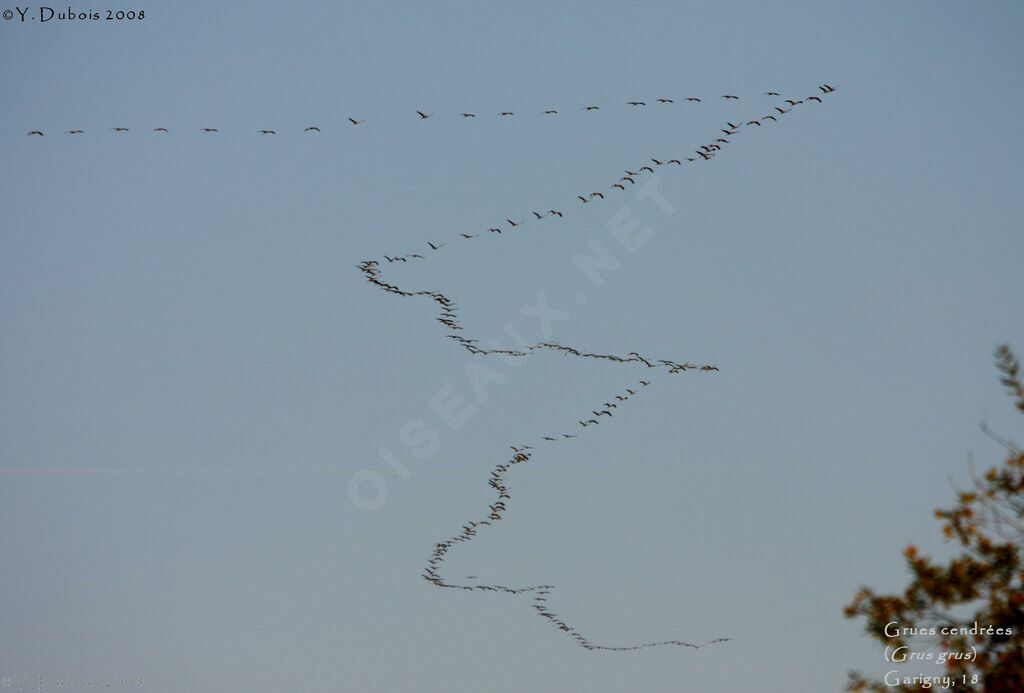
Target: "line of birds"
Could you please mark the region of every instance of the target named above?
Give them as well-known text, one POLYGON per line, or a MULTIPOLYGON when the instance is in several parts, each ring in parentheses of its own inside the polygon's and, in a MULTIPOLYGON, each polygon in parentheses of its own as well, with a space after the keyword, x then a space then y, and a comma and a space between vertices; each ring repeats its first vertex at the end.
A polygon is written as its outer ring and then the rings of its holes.
MULTIPOLYGON (((612 194, 616 191, 625 192, 629 186, 637 185, 642 175, 654 173, 658 167, 680 166, 710 161, 728 145, 734 141, 730 138, 740 134, 742 130, 780 122, 780 118, 792 112, 794 108, 808 102, 824 103, 818 96, 801 100, 785 99, 787 106, 774 106, 771 111, 757 118, 735 122, 727 120, 721 128, 719 136, 682 155, 651 158, 637 166, 624 169, 623 174, 607 187, 607 194, 612 194)), ((486 235, 500 235, 507 231, 518 229, 531 222, 535 223, 550 218, 563 219, 567 212, 559 209, 548 209, 542 212, 535 209, 517 218, 506 217, 502 223, 472 232, 459 232, 455 240, 471 240, 486 235)), ((397 287, 380 281, 378 261, 371 261, 374 271, 367 274, 369 281, 392 293, 403 294, 397 287)), ((382 260, 387 263, 406 262, 426 259, 420 252, 401 255, 383 255, 382 260)), ((606 193, 598 191, 575 195, 578 204, 589 204, 595 201, 606 199, 606 193)), ((436 242, 432 240, 425 242, 429 251, 436 252, 448 246, 450 242, 436 242)), ((362 272, 367 273, 367 264, 357 265, 362 272)), ((403 295, 431 295, 431 291, 403 295)), ((835 91, 837 87, 825 85, 830 89, 829 93, 835 91)), ((478 353, 494 353, 482 351, 478 353)))
MULTIPOLYGON (((532 608, 561 632, 572 638, 586 650, 631 651, 668 645, 697 649, 713 644, 728 642, 731 638, 719 638, 700 644, 696 644, 678 640, 661 641, 624 646, 607 646, 595 644, 548 607, 546 598, 555 589, 553 585, 535 585, 523 587, 512 587, 504 585, 454 584, 446 580, 439 572, 450 550, 458 544, 471 541, 479 531, 502 520, 508 508, 507 503, 511 501, 510 489, 504 477, 514 466, 530 462, 536 448, 528 444, 511 445, 512 455, 507 461, 496 466, 489 476, 488 484, 497 495, 494 502, 488 505, 486 515, 463 524, 459 533, 435 544, 422 576, 427 581, 440 588, 495 592, 513 595, 532 594, 532 608)), ((540 438, 546 443, 557 442, 578 436, 562 432, 559 437, 545 435, 540 438)), ((615 400, 624 403, 640 391, 628 387, 624 394, 615 394, 615 400)), ((651 381, 640 380, 638 388, 649 386, 651 381)), ((478 580, 476 575, 467 575, 466 580, 478 580)), ((618 405, 605 403, 605 407, 618 405)))
MULTIPOLYGON (((678 640, 674 640, 615 647, 596 645, 547 607, 547 598, 555 588, 551 585, 512 587, 503 585, 457 584, 448 581, 439 572, 449 552, 455 545, 472 540, 480 529, 502 520, 511 497, 504 475, 516 465, 529 462, 534 454, 534 446, 522 444, 512 447, 512 458, 494 467, 488 483, 498 495, 483 517, 466 523, 458 534, 436 544, 422 576, 433 585, 444 588, 532 595, 532 609, 587 650, 629 651, 668 645, 691 648, 726 642, 730 638, 719 638, 699 645, 678 640)), ((366 260, 356 265, 368 281, 384 291, 404 297, 427 297, 440 307, 436 320, 448 330, 446 336, 474 355, 525 357, 536 351, 550 351, 580 358, 602 359, 623 364, 633 363, 652 369, 662 368, 673 374, 694 370, 706 373, 719 371, 715 364, 697 365, 693 363, 651 358, 635 351, 622 355, 596 353, 552 342, 542 342, 508 350, 494 343, 490 348, 481 347, 478 339, 458 334, 465 331, 459 319, 457 304, 443 293, 431 290, 409 291, 382 280, 382 269, 385 264, 427 259, 423 254, 384 255, 382 260, 366 260)), ((610 189, 626 190, 624 183, 634 184, 643 173, 654 173, 653 167, 707 162, 713 159, 732 140, 726 139, 746 129, 761 128, 766 122, 776 122, 802 103, 823 101, 817 96, 800 100, 786 99, 787 106, 775 106, 773 112, 746 122, 727 122, 721 131, 724 135, 698 147, 691 156, 651 159, 635 170, 628 169, 610 189)), ((591 417, 580 418, 575 433, 561 432, 540 436, 539 446, 576 438, 585 429, 600 425, 604 416, 611 419, 622 405, 652 383, 641 379, 637 386, 616 394, 598 408, 591 410, 591 417)), ((556 208, 541 212, 534 210, 531 216, 518 221, 506 217, 509 230, 554 217, 561 219, 566 215, 556 208)), ((577 196, 580 205, 606 199, 604 193, 599 191, 577 196)), ((431 252, 439 251, 450 244, 427 241, 431 252)), ((459 240, 471 240, 482 233, 459 233, 459 240)), ((822 94, 829 94, 837 90, 833 85, 822 85, 822 94)), ((487 229, 487 233, 503 234, 499 225, 487 229)), ((476 580, 476 575, 465 578, 476 580)))
MULTIPOLYGON (((791 107, 807 101, 816 101, 821 102, 821 96, 813 95, 801 100, 786 99, 786 101, 791 107)), ((838 86, 823 84, 818 87, 822 95, 829 94, 837 90, 838 86)), ((417 110, 415 112, 420 120, 426 120, 432 118, 436 114, 417 110)), ((346 120, 354 127, 365 123, 366 119, 359 119, 349 116, 346 120)), ((320 127, 316 125, 311 125, 303 129, 303 133, 318 133, 322 132, 320 127)), ((677 103, 674 99, 662 97, 653 102, 664 105, 677 103)), ((279 132, 274 129, 260 129, 255 132, 260 135, 275 135, 279 132)), ((633 107, 644 107, 649 104, 644 101, 629 101, 624 104, 633 107)), ((77 135, 86 134, 84 129, 71 129, 63 132, 67 135, 77 135)), ((595 105, 588 105, 579 109, 585 112, 598 111, 602 107, 595 105)), ((117 133, 126 133, 132 130, 127 127, 113 127, 108 130, 117 133)), ((198 130, 205 133, 217 133, 221 131, 217 128, 203 127, 198 130)), ((686 97, 680 101, 702 103, 703 99, 699 97, 686 97)), ((39 129, 35 129, 28 132, 29 136, 45 136, 45 132, 39 129)), ((154 133, 170 133, 169 129, 165 127, 156 127, 150 131, 154 133)), ((463 112, 458 115, 464 119, 477 117, 477 113, 463 112)), ((557 109, 542 110, 542 115, 556 115, 561 112, 557 109)), ((510 117, 516 114, 512 111, 499 111, 497 117, 510 117)), ((728 94, 719 97, 725 100, 740 100, 739 96, 728 94)), ((767 91, 762 94, 769 96, 781 96, 777 91, 767 91)))

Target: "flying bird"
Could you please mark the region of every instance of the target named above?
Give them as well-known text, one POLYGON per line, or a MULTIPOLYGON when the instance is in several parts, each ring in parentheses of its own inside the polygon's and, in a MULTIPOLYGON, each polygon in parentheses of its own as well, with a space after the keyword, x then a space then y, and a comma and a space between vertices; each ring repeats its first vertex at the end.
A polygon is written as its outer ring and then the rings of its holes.
POLYGON ((72 130, 66 131, 65 135, 66 134, 73 134, 71 135, 78 134, 83 134, 84 131, 79 129, 74 129, 76 130, 72 130))
POLYGON ((416 110, 417 113, 421 119, 426 119, 430 118, 433 114, 429 114, 416 110))
POLYGON ((686 101, 693 102, 701 102, 701 99, 696 97, 688 97, 687 96, 686 101))
POLYGON ((510 219, 507 218, 506 220, 512 227, 516 227, 522 224, 524 222, 515 222, 510 219))
POLYGON ((475 114, 471 113, 462 113, 461 116, 465 118, 476 117, 475 114))
POLYGON ((440 244, 436 245, 431 242, 428 242, 428 247, 429 245, 431 249, 436 251, 437 250, 444 246, 444 244, 440 244))
POLYGON ((669 103, 673 103, 675 102, 671 99, 667 98, 660 98, 656 100, 658 101, 656 102, 664 104, 669 103))
POLYGON ((32 136, 32 135, 39 136, 44 136, 43 132, 38 130, 28 131, 27 135, 32 136))
POLYGON ((128 132, 130 128, 119 127, 115 127, 110 129, 113 131, 116 132, 128 132))
POLYGON ((215 128, 209 128, 205 127, 201 129, 203 130, 201 131, 209 133, 214 133, 219 132, 219 130, 215 128))
POLYGON ((591 105, 583 108, 586 111, 599 110, 599 107, 595 105, 591 105))
POLYGON ((738 100, 739 98, 738 96, 732 95, 723 95, 722 97, 723 99, 727 99, 738 100))
POLYGON ((306 128, 305 127, 304 132, 309 132, 313 131, 317 132, 321 132, 320 128, 316 126, 310 126, 306 128))
POLYGON ((350 117, 348 117, 349 122, 353 125, 357 125, 362 124, 365 120, 361 120, 350 117))
POLYGON ((556 114, 559 112, 556 110, 552 109, 550 110, 546 110, 545 109, 544 114, 556 114))
POLYGON ((629 105, 634 106, 646 106, 646 102, 635 101, 631 101, 626 103, 629 105))
POLYGON ((270 134, 272 135, 277 133, 273 130, 261 130, 260 129, 259 134, 270 134))
POLYGON ((499 116, 511 116, 515 114, 512 112, 505 111, 500 113, 499 112, 499 116))
POLYGON ((158 127, 153 129, 153 132, 162 132, 166 133, 168 132, 167 128, 162 127, 158 127))

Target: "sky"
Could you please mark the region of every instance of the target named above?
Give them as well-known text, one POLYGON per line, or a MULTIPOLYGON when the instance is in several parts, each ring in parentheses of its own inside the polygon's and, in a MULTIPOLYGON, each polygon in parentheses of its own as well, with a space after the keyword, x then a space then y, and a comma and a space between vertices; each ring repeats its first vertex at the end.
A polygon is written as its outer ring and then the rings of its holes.
POLYGON ((972 457, 983 468, 1003 458, 979 424, 1019 439, 1021 426, 999 384, 991 353, 1004 341, 1024 353, 1022 239, 1024 8, 1015 2, 256 3, 137 3, 144 20, 0 22, 0 439, 0 676, 39 681, 142 678, 146 691, 627 691, 841 691, 848 671, 886 672, 880 646, 841 613, 860 585, 897 591, 909 578, 900 553, 909 542, 935 557, 949 554, 931 510, 952 504, 972 457), (494 500, 485 480, 513 445, 577 428, 579 417, 649 374, 642 368, 537 353, 519 365, 469 354, 444 337, 428 302, 400 299, 369 286, 355 265, 369 258, 430 251, 426 242, 451 242, 427 262, 385 269, 403 287, 439 290, 458 301, 467 333, 512 344, 511 329, 540 342, 543 325, 528 310, 543 300, 562 312, 550 340, 602 352, 717 364, 718 373, 657 374, 650 389, 594 431, 544 450, 508 477, 515 497, 501 526, 452 553, 446 572, 506 584, 554 584, 551 607, 599 644, 732 638, 699 651, 661 647, 630 653, 586 652, 535 615, 522 598, 436 589, 419 577, 432 548, 494 500), (803 99, 825 82, 840 87, 821 104, 803 104, 781 122, 741 133, 713 162, 657 169, 662 206, 631 191, 585 207, 576 200, 651 158, 687 155, 733 118, 758 118, 776 105, 765 90, 803 99), (601 247, 615 260, 596 285, 578 265, 601 247), (503 220, 553 208, 567 213, 513 233, 503 220), (639 248, 624 245, 613 231, 625 218, 649 230, 639 248), (424 429, 437 441, 426 454, 409 436, 424 429), (473 386, 481 365, 495 382, 473 386))

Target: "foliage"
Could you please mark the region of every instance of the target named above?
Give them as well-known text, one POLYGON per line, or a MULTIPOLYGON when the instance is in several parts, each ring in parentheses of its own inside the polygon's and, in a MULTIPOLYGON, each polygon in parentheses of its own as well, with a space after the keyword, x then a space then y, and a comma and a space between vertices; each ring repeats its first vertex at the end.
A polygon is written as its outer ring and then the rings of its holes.
MULTIPOLYGON (((988 435, 1003 445, 1008 454, 1004 462, 979 475, 971 468, 971 490, 959 491, 955 507, 934 511, 946 538, 959 544, 959 554, 942 564, 922 555, 914 545, 907 546, 903 554, 913 579, 901 594, 878 594, 868 587, 861 587, 844 611, 847 618, 866 617, 865 632, 885 645, 935 653, 976 651, 976 660, 952 659, 945 662, 946 671, 943 675, 956 677, 956 690, 991 693, 1024 692, 1024 564, 1021 559, 1024 536, 1024 452, 1016 445, 983 428, 988 435), (980 634, 943 634, 943 628, 968 629, 976 624, 985 630, 980 634), (889 634, 898 629, 896 638, 887 636, 885 627, 889 624, 889 634), (1005 631, 989 633, 988 626, 1005 631)), ((1020 363, 1007 345, 996 350, 996 362, 1002 381, 1018 410, 1024 413, 1024 391, 1020 363)), ((931 691, 923 682, 898 683, 873 681, 851 671, 847 691, 931 691)), ((924 670, 917 674, 933 675, 924 670)))

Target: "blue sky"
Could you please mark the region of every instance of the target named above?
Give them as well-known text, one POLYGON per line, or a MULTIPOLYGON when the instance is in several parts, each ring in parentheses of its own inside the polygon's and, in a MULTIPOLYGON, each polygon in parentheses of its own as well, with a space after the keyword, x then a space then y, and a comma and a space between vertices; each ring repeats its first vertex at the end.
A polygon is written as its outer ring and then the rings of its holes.
POLYGON ((898 554, 908 542, 940 556, 946 550, 931 514, 965 478, 968 455, 983 465, 1002 459, 978 422, 1013 436, 1019 427, 990 364, 997 343, 1024 348, 1021 320, 1022 9, 1017 3, 563 3, 299 4, 183 3, 148 7, 141 23, 0 23, 0 160, 0 320, 0 583, 0 676, 141 677, 152 690, 680 691, 839 690, 849 668, 884 672, 882 652, 840 613, 860 583, 896 590, 907 578, 898 554), (502 376, 481 402, 465 374, 472 358, 445 339, 428 306, 373 290, 354 266, 365 259, 427 250, 426 243, 475 232, 541 208, 568 212, 519 235, 474 239, 391 275, 401 285, 438 289, 459 301, 467 332, 507 340, 505 326, 536 334, 538 321, 521 313, 540 293, 570 317, 553 328, 558 341, 595 350, 719 364, 720 373, 663 376, 620 417, 510 475, 516 498, 501 526, 451 557, 449 572, 499 582, 556 584, 553 608, 597 642, 734 639, 698 652, 663 648, 628 654, 582 652, 515 599, 435 590, 418 577, 431 549, 492 500, 485 478, 512 444, 560 430, 646 373, 630 368, 540 354, 521 367, 480 359, 502 376), (802 106, 781 124, 743 135, 711 163, 658 172, 672 215, 634 197, 583 207, 574 200, 649 158, 688 153, 729 120, 764 115, 768 89, 803 98, 824 81, 841 88, 820 106, 802 106), (622 205, 652 233, 643 247, 629 253, 607 228, 622 205), (620 263, 595 287, 573 262, 598 242, 620 263), (354 504, 349 480, 362 471, 385 485, 387 496, 375 511, 354 504), (434 454, 415 459, 400 432, 412 420, 438 435, 434 454), (454 430, 429 403, 458 396, 476 410, 454 430), (674 97, 674 106, 627 108, 625 101, 674 97))

